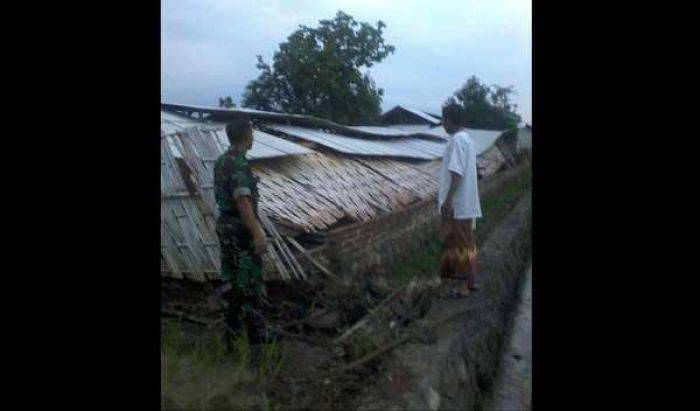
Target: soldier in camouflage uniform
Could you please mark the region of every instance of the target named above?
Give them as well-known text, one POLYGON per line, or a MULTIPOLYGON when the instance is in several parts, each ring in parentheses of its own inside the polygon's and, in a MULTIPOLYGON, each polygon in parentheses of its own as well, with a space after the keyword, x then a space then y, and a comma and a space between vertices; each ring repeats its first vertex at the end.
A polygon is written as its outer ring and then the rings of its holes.
POLYGON ((277 339, 276 333, 264 325, 260 313, 261 299, 264 293, 264 283, 262 277, 262 264, 261 256, 266 250, 265 236, 257 222, 258 197, 257 180, 252 173, 245 156, 246 151, 252 147, 253 135, 251 123, 247 120, 237 119, 227 125, 226 132, 231 145, 229 149, 218 158, 214 167, 215 198, 220 212, 216 228, 220 243, 221 265, 221 273, 225 283, 217 289, 224 312, 227 328, 227 336, 231 337, 245 330, 252 339, 277 339))

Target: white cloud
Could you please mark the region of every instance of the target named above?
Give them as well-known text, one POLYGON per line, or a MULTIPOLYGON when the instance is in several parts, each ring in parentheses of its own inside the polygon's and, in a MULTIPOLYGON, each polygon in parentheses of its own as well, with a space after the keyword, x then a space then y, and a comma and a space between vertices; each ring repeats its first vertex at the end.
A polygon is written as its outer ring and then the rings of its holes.
POLYGON ((164 98, 192 104, 216 104, 217 97, 231 93, 238 102, 246 84, 257 76, 255 55, 260 54, 269 61, 280 43, 301 24, 312 26, 319 20, 332 18, 337 10, 343 10, 358 20, 375 24, 380 19, 387 24, 385 39, 396 47, 396 52, 370 70, 377 84, 385 90, 385 106, 387 101, 425 107, 438 105, 464 83, 469 76, 475 75, 488 84, 515 85, 518 92, 517 101, 526 117, 531 116, 531 4, 530 0, 445 0, 428 2, 421 0, 385 1, 378 0, 290 1, 195 0, 163 0, 161 8, 161 76, 161 87, 164 98))

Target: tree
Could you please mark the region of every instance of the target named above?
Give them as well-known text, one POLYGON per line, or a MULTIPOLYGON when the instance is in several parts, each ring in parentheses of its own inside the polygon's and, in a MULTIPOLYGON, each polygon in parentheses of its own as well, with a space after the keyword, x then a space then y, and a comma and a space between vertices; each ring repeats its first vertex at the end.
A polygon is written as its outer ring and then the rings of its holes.
POLYGON ((230 95, 223 98, 219 98, 219 107, 224 108, 229 108, 236 107, 236 105, 233 101, 232 97, 230 95))
POLYGON ((319 20, 319 27, 313 28, 302 25, 281 44, 278 51, 274 54, 272 66, 264 62, 261 56, 257 56, 257 67, 260 71, 259 77, 247 85, 242 106, 269 111, 279 111, 316 116, 344 124, 370 124, 378 122, 381 114, 381 100, 384 90, 376 87, 367 70, 393 52, 395 48, 385 43, 382 34, 386 25, 380 20, 375 28, 366 22, 358 23, 348 14, 338 10, 334 20, 319 20))
POLYGON ((463 123, 466 127, 498 130, 502 130, 517 127, 522 117, 516 113, 517 105, 510 103, 510 95, 515 92, 513 87, 503 87, 496 85, 489 86, 482 84, 476 76, 471 76, 459 90, 454 93, 454 97, 449 97, 446 103, 457 103, 463 107, 463 123))

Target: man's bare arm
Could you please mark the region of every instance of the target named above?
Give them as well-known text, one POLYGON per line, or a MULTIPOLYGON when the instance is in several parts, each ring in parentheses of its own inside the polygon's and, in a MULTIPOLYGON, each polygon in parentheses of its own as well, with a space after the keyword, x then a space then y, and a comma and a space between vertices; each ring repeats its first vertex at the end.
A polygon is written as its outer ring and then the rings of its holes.
POLYGON ((235 198, 235 202, 244 223, 253 236, 257 253, 264 253, 264 244, 265 236, 257 222, 250 199, 246 196, 240 196, 235 198))
POLYGON ((450 171, 451 180, 450 185, 447 196, 447 198, 451 200, 453 197, 454 193, 461 182, 462 176, 452 171, 450 171))

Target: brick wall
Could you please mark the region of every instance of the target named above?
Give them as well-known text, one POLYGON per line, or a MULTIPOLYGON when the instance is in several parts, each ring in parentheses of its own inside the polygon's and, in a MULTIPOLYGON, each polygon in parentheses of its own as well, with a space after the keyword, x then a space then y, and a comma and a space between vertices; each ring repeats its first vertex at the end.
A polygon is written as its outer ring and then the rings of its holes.
POLYGON ((370 272, 383 273, 385 269, 410 252, 417 249, 429 236, 434 236, 437 228, 438 215, 434 198, 413 205, 403 210, 392 213, 371 221, 339 228, 328 232, 329 241, 326 252, 326 258, 334 271, 339 275, 346 278, 351 275, 364 274, 370 272))
MULTIPOLYGON (((419 249, 424 242, 434 239, 439 234, 439 215, 437 211, 436 199, 433 198, 410 206, 403 210, 386 215, 368 222, 353 224, 328 231, 328 242, 322 249, 314 250, 312 256, 343 278, 372 273, 377 274, 385 274, 387 269, 413 252, 419 249)), ((519 166, 485 178, 479 181, 479 190, 482 197, 489 192, 496 189, 519 173, 519 166)))

